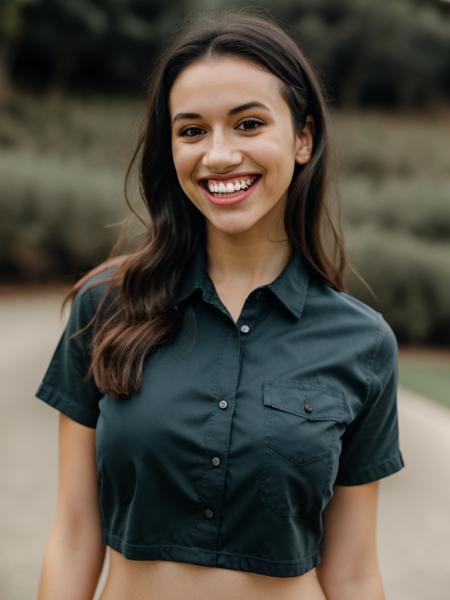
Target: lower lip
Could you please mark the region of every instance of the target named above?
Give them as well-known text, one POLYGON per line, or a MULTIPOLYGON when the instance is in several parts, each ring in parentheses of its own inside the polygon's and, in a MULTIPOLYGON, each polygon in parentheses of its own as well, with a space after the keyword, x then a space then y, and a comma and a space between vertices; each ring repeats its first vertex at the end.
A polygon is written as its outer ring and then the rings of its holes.
POLYGON ((208 190, 201 186, 208 200, 217 205, 229 205, 236 204, 241 202, 251 195, 254 190, 257 186, 261 177, 258 177, 255 183, 241 194, 232 197, 226 198, 219 198, 210 194, 208 190))

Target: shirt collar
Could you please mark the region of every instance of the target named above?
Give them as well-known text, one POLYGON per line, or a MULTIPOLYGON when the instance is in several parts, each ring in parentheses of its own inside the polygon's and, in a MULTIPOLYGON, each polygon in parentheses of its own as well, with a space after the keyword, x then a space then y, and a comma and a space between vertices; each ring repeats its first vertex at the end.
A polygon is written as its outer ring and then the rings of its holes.
MULTIPOLYGON (((302 313, 306 297, 310 276, 304 260, 299 250, 295 247, 286 267, 274 281, 261 287, 260 289, 269 289, 295 318, 299 319, 302 313)), ((176 298, 176 304, 182 302, 189 297, 198 289, 202 290, 202 293, 206 293, 209 279, 206 267, 206 255, 204 243, 198 243, 194 252, 183 273, 176 298)))

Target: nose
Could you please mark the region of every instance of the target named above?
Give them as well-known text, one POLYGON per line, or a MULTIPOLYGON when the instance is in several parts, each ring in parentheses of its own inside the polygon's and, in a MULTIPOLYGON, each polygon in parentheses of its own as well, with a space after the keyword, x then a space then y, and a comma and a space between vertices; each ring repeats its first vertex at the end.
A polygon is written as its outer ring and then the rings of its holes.
POLYGON ((232 142, 224 135, 219 133, 212 136, 208 147, 204 154, 202 161, 203 166, 218 172, 226 170, 231 167, 235 167, 241 163, 242 159, 241 153, 234 147, 232 142))

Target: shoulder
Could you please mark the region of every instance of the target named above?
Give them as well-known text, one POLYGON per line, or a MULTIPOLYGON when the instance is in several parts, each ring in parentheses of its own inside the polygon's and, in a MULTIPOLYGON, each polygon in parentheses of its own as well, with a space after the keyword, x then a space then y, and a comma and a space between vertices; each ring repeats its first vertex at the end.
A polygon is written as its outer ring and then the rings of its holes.
POLYGON ((72 298, 71 313, 77 315, 79 320, 86 323, 91 319, 96 312, 99 305, 105 303, 105 307, 110 306, 116 296, 117 290, 117 286, 118 264, 103 263, 90 271, 75 283, 73 296, 72 298))
POLYGON ((384 357, 388 351, 392 355, 397 354, 398 348, 398 343, 394 332, 392 328, 381 313, 370 306, 347 293, 341 292, 335 292, 340 296, 341 302, 345 303, 349 311, 354 311, 360 319, 366 320, 371 323, 374 338, 373 343, 373 356, 374 358, 382 351, 384 357))
POLYGON ((79 283, 79 289, 77 293, 81 296, 89 295, 94 301, 102 296, 106 290, 110 288, 112 283, 115 281, 115 277, 118 269, 117 265, 113 265, 104 267, 85 277, 79 283))
POLYGON ((382 316, 377 310, 348 293, 337 290, 326 284, 320 283, 313 281, 309 287, 307 301, 309 310, 313 315, 319 314, 323 317, 324 315, 335 324, 342 322, 348 325, 351 321, 356 325, 363 325, 375 332, 383 326, 381 322, 382 316))
POLYGON ((397 341, 393 329, 380 312, 362 301, 345 292, 332 291, 338 296, 338 301, 344 304, 349 313, 353 313, 360 319, 370 323, 375 337, 374 344, 374 352, 376 352, 382 347, 393 350, 397 347, 397 341))
POLYGON ((380 312, 366 303, 345 292, 338 291, 327 285, 316 283, 310 286, 307 305, 309 313, 314 319, 326 321, 330 336, 338 338, 341 344, 350 345, 359 350, 365 359, 366 368, 371 368, 378 359, 394 359, 398 352, 398 343, 393 329, 380 312))

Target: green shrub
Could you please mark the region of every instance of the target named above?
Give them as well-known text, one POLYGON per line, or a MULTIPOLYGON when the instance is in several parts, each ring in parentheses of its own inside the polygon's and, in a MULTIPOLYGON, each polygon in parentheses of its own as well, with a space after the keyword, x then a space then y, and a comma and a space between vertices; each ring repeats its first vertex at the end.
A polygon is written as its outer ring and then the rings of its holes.
POLYGON ((16 92, 12 104, 0 111, 0 147, 6 151, 19 151, 24 150, 41 154, 56 155, 66 159, 74 158, 84 162, 88 166, 124 168, 130 159, 134 144, 137 140, 139 127, 143 114, 143 106, 136 101, 113 98, 93 98, 46 96, 35 96, 16 92))
MULTIPOLYGON (((349 274, 350 292, 381 311, 393 327, 401 341, 450 343, 450 174, 445 152, 448 126, 436 116, 422 115, 400 118, 374 113, 336 113, 332 115, 333 135, 340 160, 340 192, 349 258, 377 294, 378 302, 354 275, 349 274)), ((73 280, 106 257, 117 237, 118 228, 107 226, 121 221, 128 213, 123 192, 125 169, 135 142, 142 108, 131 102, 75 99, 71 98, 55 104, 40 103, 37 98, 23 96, 11 112, 0 120, 0 272, 2 279, 21 281, 73 280)), ((130 190, 131 197, 136 198, 136 190, 130 190)))
POLYGON ((364 175, 377 181, 382 177, 394 176, 409 179, 424 176, 431 178, 450 178, 450 162, 447 157, 450 132, 449 109, 431 112, 417 112, 391 113, 372 110, 368 111, 331 111, 333 144, 336 150, 340 172, 345 175, 364 175))
POLYGON ((352 264, 372 288, 378 299, 378 302, 355 276, 351 274, 348 281, 351 293, 380 311, 391 325, 401 342, 450 342, 450 244, 438 244, 421 241, 409 235, 381 229, 370 224, 346 231, 347 251, 352 264))
POLYGON ((9 279, 30 279, 35 280, 56 279, 71 272, 79 272, 97 263, 105 257, 116 235, 116 229, 107 228, 107 226, 122 219, 126 214, 123 196, 123 177, 110 169, 90 169, 79 159, 64 160, 53 156, 39 156, 32 153, 21 152, 11 153, 1 155, 0 168, 0 203, 2 214, 0 225, 0 272, 9 279))
POLYGON ((361 176, 346 176, 340 186, 344 222, 353 227, 371 223, 391 231, 407 232, 429 240, 441 241, 450 241, 450 178, 413 177, 409 178, 386 178, 376 183, 367 177, 361 176))

